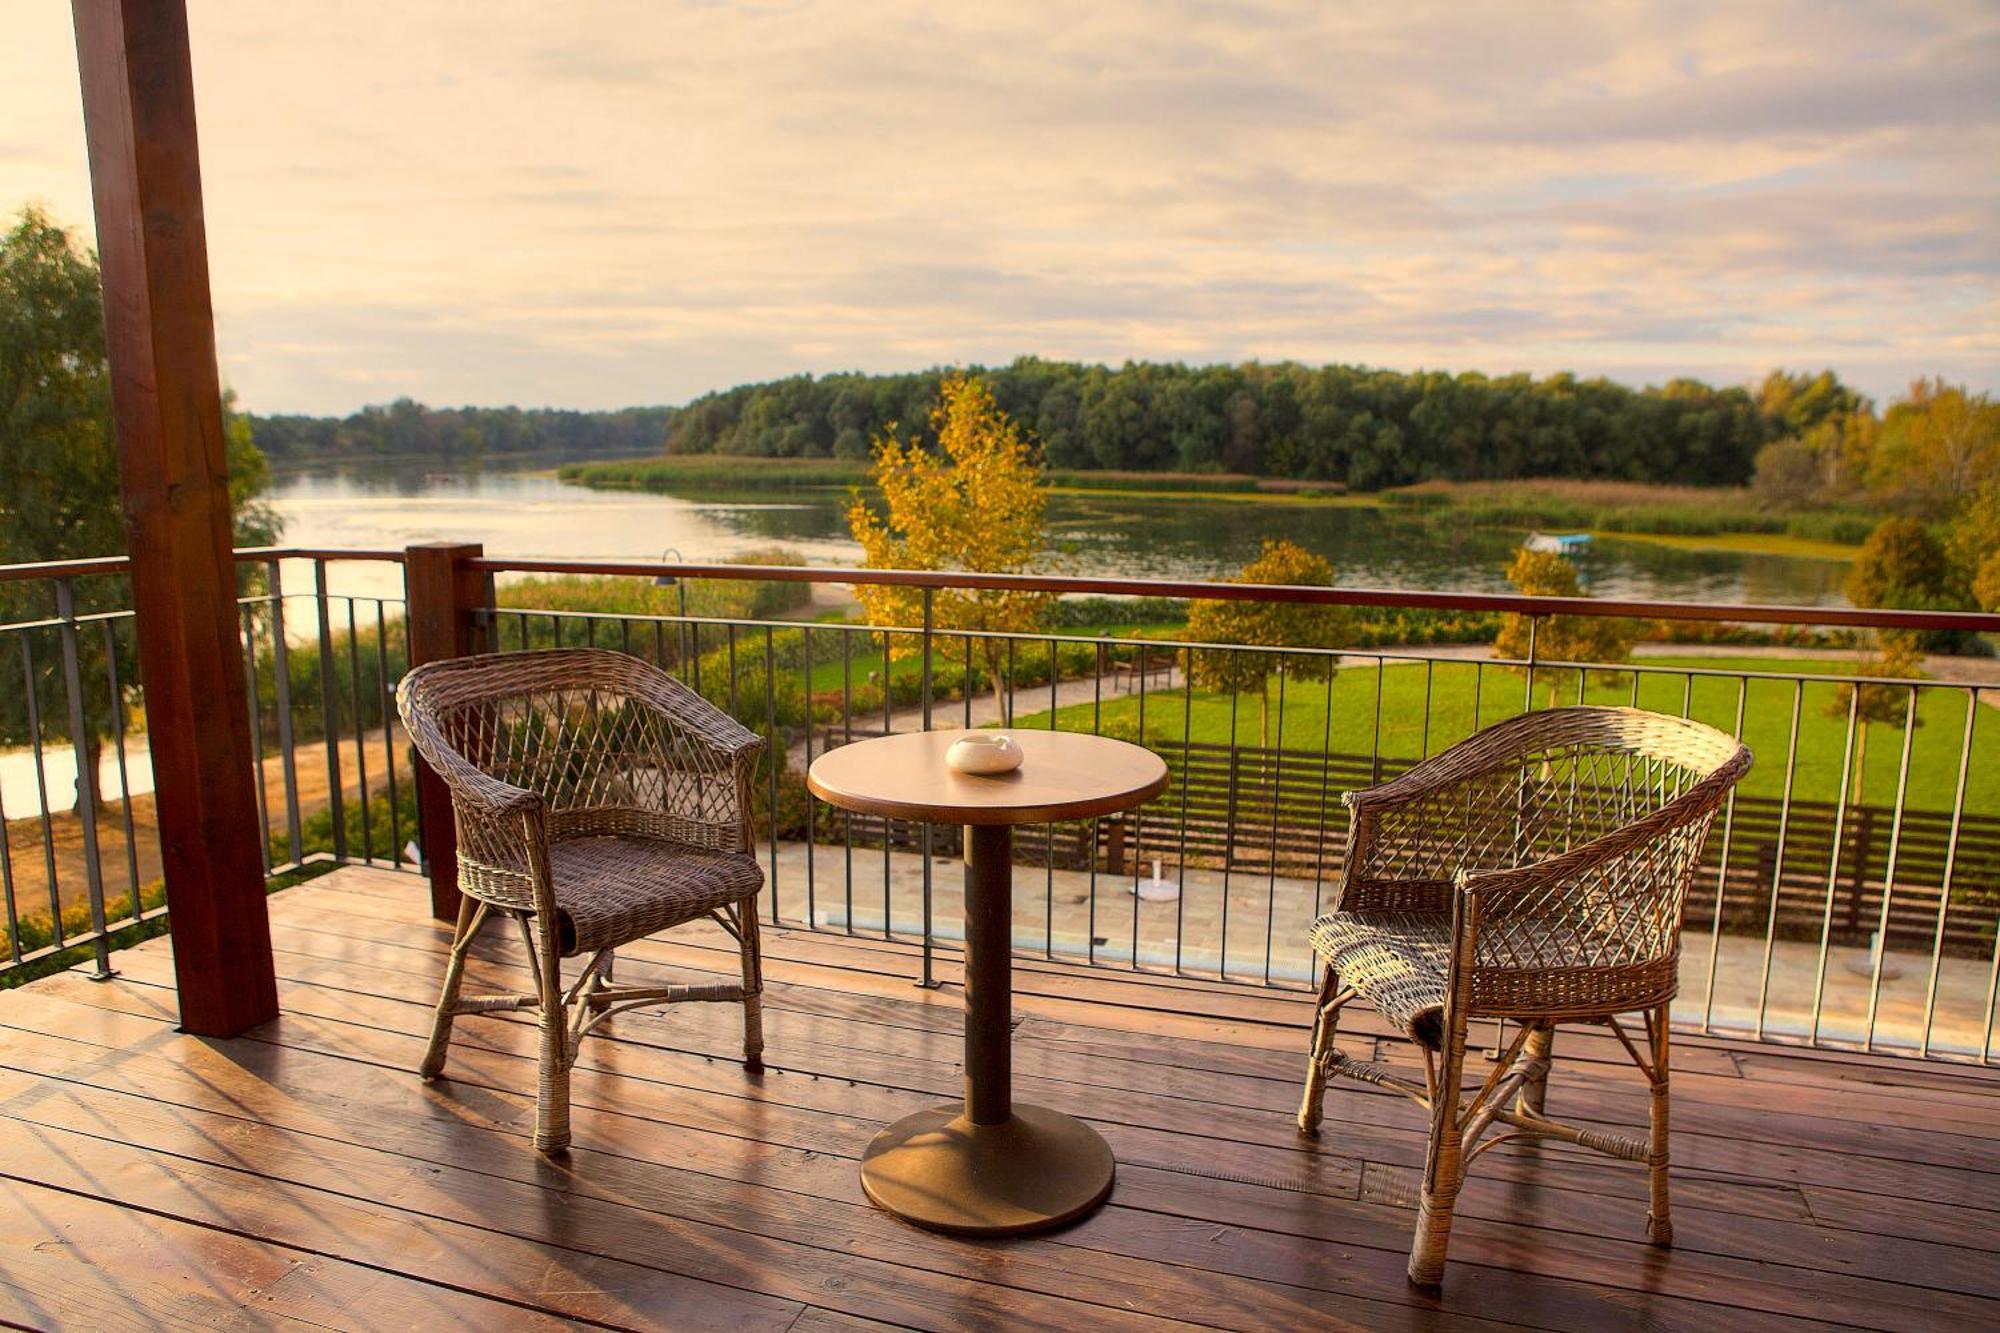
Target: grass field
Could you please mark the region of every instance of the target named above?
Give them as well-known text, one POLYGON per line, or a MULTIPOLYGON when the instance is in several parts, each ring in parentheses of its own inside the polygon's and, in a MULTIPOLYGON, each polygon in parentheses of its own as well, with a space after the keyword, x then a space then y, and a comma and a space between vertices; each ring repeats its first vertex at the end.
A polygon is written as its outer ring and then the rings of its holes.
MULTIPOLYGON (((1405 759, 1434 753, 1485 725, 1522 710, 1525 680, 1518 672, 1468 661, 1343 668, 1332 682, 1289 683, 1283 689, 1282 745, 1317 752, 1326 741, 1330 701, 1332 750, 1405 759)), ((1840 791, 1846 713, 1836 712, 1838 686, 1827 681, 1750 680, 1745 688, 1744 737, 1759 760, 1744 784, 1744 791, 1775 798, 1783 793, 1795 688, 1799 703, 1799 731, 1793 793, 1796 800, 1833 801, 1840 791)), ((1686 672, 1782 671, 1807 677, 1850 670, 1851 664, 1836 661, 1705 658, 1648 658, 1645 671, 1591 675, 1584 697, 1590 703, 1632 703, 1635 676, 1638 706, 1680 714, 1685 699, 1693 716, 1733 731, 1739 684, 1734 676, 1700 676, 1686 672)), ((1920 689, 1906 800, 1913 809, 1950 810, 1965 724, 1965 695, 1960 689, 1920 689)), ((1196 742, 1228 743, 1258 744, 1260 703, 1253 692, 1232 701, 1222 694, 1151 691, 1145 702, 1145 737, 1154 745, 1177 743, 1189 726, 1196 742)), ((1967 789, 1967 812, 2000 814, 2000 710, 1979 708, 1967 789)), ((1901 724, 1870 725, 1864 798, 1870 804, 1893 804, 1902 742, 1901 724)), ((1101 725, 1137 735, 1140 701, 1128 694, 1103 702, 1101 725)), ((1093 704, 1059 709, 1056 726, 1087 731, 1093 726, 1093 704)), ((1274 679, 1267 693, 1272 739, 1279 740, 1279 685, 1274 679)), ((1018 718, 1017 727, 1049 726, 1048 712, 1018 718)), ((1574 673, 1562 685, 1560 702, 1576 701, 1574 673)), ((1547 703, 1546 681, 1537 674, 1538 703, 1547 703)))

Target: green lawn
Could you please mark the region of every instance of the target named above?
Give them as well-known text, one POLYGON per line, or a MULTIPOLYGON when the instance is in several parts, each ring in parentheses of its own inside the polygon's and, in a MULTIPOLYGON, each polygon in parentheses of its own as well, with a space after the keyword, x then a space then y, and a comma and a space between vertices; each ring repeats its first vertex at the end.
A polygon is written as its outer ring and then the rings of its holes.
MULTIPOLYGON (((1481 726, 1522 711, 1524 679, 1517 672, 1473 662, 1421 664, 1345 668, 1331 682, 1288 682, 1283 690, 1282 743, 1289 748, 1318 751, 1325 741, 1330 692, 1333 751, 1367 754, 1375 747, 1379 675, 1380 753, 1388 758, 1413 758, 1438 751, 1481 726)), ((1835 800, 1839 791, 1846 726, 1845 712, 1834 715, 1838 686, 1808 679, 1801 687, 1788 680, 1750 680, 1744 698, 1744 735, 1759 761, 1743 785, 1746 792, 1775 797, 1783 792, 1795 691, 1799 700, 1799 726, 1793 795, 1801 800, 1835 800)), ((1639 706, 1679 714, 1686 700, 1694 717, 1733 730, 1739 685, 1735 677, 1689 676, 1678 670, 1777 671, 1808 677, 1851 670, 1851 663, 1820 660, 1742 658, 1646 658, 1645 666, 1672 672, 1624 673, 1616 682, 1592 672, 1585 695, 1587 703, 1630 704, 1636 674, 1639 706)), ((1917 809, 1950 810, 1967 716, 1964 691, 1949 688, 1921 689, 1910 763, 1908 805, 1917 809)), ((1227 743, 1232 735, 1230 697, 1196 691, 1191 705, 1179 689, 1149 692, 1145 701, 1145 738, 1154 744, 1178 742, 1188 719, 1196 742, 1227 743)), ((2000 712, 1981 707, 1977 718, 1967 788, 1967 811, 2000 814, 2000 712)), ((1865 801, 1888 805, 1894 801, 1902 739, 1901 723, 1869 726, 1865 801)), ((1234 701, 1237 743, 1256 745, 1259 737, 1259 699, 1251 692, 1234 701)), ((1137 733, 1139 699, 1122 695, 1102 704, 1102 725, 1137 733)), ((1062 729, 1091 730, 1094 708, 1087 704, 1059 710, 1056 722, 1062 729)), ((1267 692, 1271 734, 1278 740, 1280 688, 1274 679, 1267 692)), ((1050 724, 1045 711, 1018 719, 1020 728, 1050 724)), ((1576 701, 1574 674, 1563 685, 1560 702, 1576 701)), ((1546 686, 1538 672, 1538 701, 1547 702, 1546 686)))

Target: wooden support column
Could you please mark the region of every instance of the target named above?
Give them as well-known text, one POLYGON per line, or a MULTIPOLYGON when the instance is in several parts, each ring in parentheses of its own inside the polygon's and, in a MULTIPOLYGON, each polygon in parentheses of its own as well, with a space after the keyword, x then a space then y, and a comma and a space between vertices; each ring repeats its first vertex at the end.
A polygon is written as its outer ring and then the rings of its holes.
MULTIPOLYGON (((466 563, 483 555, 481 544, 440 542, 411 546, 406 550, 405 577, 411 665, 484 651, 485 637, 476 615, 486 604, 486 579, 466 563)), ((460 902, 456 872, 456 833, 450 794, 441 779, 419 758, 417 762, 417 786, 424 866, 430 881, 434 917, 443 921, 456 921, 460 902)))
POLYGON ((73 0, 95 211, 140 663, 143 680, 182 1026, 192 1033, 228 1037, 276 1016, 278 1008, 262 865, 235 573, 186 15, 182 0, 73 0))

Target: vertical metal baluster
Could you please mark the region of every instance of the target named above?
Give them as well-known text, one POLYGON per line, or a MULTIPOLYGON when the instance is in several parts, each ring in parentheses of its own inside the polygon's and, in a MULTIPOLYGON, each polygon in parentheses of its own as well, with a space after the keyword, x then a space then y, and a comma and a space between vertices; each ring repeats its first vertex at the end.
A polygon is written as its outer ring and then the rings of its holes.
MULTIPOLYGON (((1940 978, 1942 950, 1965 803, 1970 761, 1975 739, 1979 687, 1966 689, 1966 714, 1963 731, 1960 763, 1956 779, 1951 822, 1940 886, 1938 907, 1927 984, 1920 1055, 1929 1057, 1940 978)), ((1989 990, 1986 1029, 1990 1034, 1992 1025, 1993 999, 1989 990)), ((1995 975, 2000 978, 2000 935, 1996 935, 1995 975)), ((1983 1058, 1990 1059, 1990 1043, 1983 1058)))
POLYGON ((1838 889, 1838 878, 1842 857, 1846 814, 1849 802, 1853 759, 1861 686, 1856 681, 1851 686, 1841 774, 1834 822, 1821 934, 1815 974, 1815 991, 1810 1019, 1809 1044, 1818 1046, 1834 905, 1838 889))
POLYGON ((963 727, 969 730, 973 727, 972 708, 973 688, 972 647, 972 638, 969 633, 962 637, 962 649, 964 665, 964 672, 961 687, 963 707, 963 727))
POLYGON ((1381 741, 1381 725, 1385 659, 1378 653, 1375 658, 1375 689, 1373 723, 1371 732, 1370 785, 1380 784, 1382 777, 1381 741))
POLYGON ((1436 658, 1424 658, 1425 672, 1425 704, 1420 742, 1419 762, 1429 757, 1429 741, 1434 704, 1435 672, 1436 658))
POLYGON ((1767 918, 1765 944, 1754 1029, 1757 1039, 1764 1040, 1775 938, 1775 928, 1782 888, 1787 839, 1798 753, 1798 741, 1804 680, 1795 678, 1785 778, 1781 800, 1777 842, 1771 881, 1771 895, 1767 918))
MULTIPOLYGON (((1056 957, 1056 825, 1042 825, 1042 935, 1042 958, 1049 959, 1056 957)), ((1014 639, 1008 640, 1008 676, 1014 671, 1014 639)), ((1056 710, 1054 697, 1050 697, 1047 725, 1056 726, 1056 710)), ((1014 713, 1014 693, 1008 690, 1008 713, 1014 713)), ((1050 669, 1054 669, 1054 656, 1050 656, 1050 669)))
POLYGON ((99 776, 89 761, 89 725, 85 713, 73 581, 63 577, 55 581, 62 673, 67 709, 67 722, 77 775, 75 809, 79 821, 85 869, 87 900, 90 911, 93 935, 92 945, 96 967, 94 979, 105 980, 114 975, 110 966, 95 795, 99 776))
MULTIPOLYGON (((265 872, 269 874, 276 860, 274 847, 270 837, 270 816, 264 757, 259 679, 256 663, 257 632, 255 606, 244 606, 239 610, 244 622, 245 663, 249 700, 253 758, 260 833, 265 872)), ((156 789, 160 777, 155 773, 156 789)))
MULTIPOLYGON (((378 706, 382 722, 382 741, 386 785, 390 810, 390 835, 389 858, 392 865, 401 865, 405 841, 400 822, 400 793, 394 741, 394 732, 397 719, 392 687, 389 679, 388 632, 384 600, 376 597, 375 608, 377 630, 376 655, 376 681, 378 689, 378 706)), ((407 628, 407 603, 403 623, 407 628)))
POLYGON ((672 671, 677 670, 682 680, 686 680, 686 662, 684 657, 679 661, 670 664, 666 656, 664 629, 665 622, 655 618, 651 623, 653 631, 654 662, 662 671, 672 671))
POLYGON ((1325 688, 1320 786, 1314 867, 1314 896, 1313 917, 1315 921, 1321 914, 1324 877, 1328 811, 1330 798, 1330 779, 1333 763, 1331 740, 1334 708, 1333 692, 1339 664, 1337 660, 1329 664, 1325 688))
POLYGON ((1681 713, 1682 718, 1692 718, 1693 704, 1693 690, 1694 678, 1693 671, 1688 671, 1684 677, 1684 686, 1681 713))
POLYGON ((617 620, 620 637, 620 650, 627 655, 631 655, 631 622, 629 618, 621 616, 617 620))
MULTIPOLYGON (((882 867, 882 887, 884 922, 883 929, 885 940, 893 933, 893 914, 891 860, 893 845, 893 823, 889 816, 881 816, 883 856, 882 867)), ((885 630, 881 636, 882 729, 885 736, 893 734, 892 693, 892 638, 885 630)))
POLYGON ((1473 725, 1472 729, 1475 734, 1481 729, 1483 696, 1483 682, 1485 667, 1484 660, 1475 663, 1475 693, 1473 725))
MULTIPOLYGON (((1865 1050, 1873 1050, 1883 964, 1887 953, 1892 899, 1895 888, 1918 700, 1918 687, 1913 685, 1909 691, 1888 851, 1878 923, 1871 951, 1871 975, 1863 1046, 1865 1050)), ((1866 792, 1857 792, 1857 801, 1866 802, 1866 792)), ((1864 860, 1862 873, 1865 878, 1866 868, 1864 860)))
MULTIPOLYGON (((840 812, 845 864, 845 928, 849 935, 854 935, 854 845, 851 812, 844 810, 840 812)), ((843 628, 840 634, 842 653, 842 731, 844 744, 852 742, 852 651, 853 631, 843 628)))
MULTIPOLYGON (((1095 925, 1098 912, 1098 857, 1102 821, 1094 817, 1089 822, 1087 863, 1088 881, 1087 962, 1095 965, 1096 932, 1095 925)), ((1104 658, 1104 643, 1100 640, 1094 644, 1094 670, 1092 735, 1102 735, 1102 674, 1104 658)), ((1136 915, 1136 898, 1134 908, 1136 915)))
POLYGON ((348 631, 349 705, 354 721, 354 737, 356 744, 356 770, 365 862, 371 863, 375 860, 373 838, 371 798, 368 780, 366 722, 362 702, 362 674, 358 642, 358 628, 354 596, 346 598, 348 631))
MULTIPOLYGON (((1130 965, 1136 971, 1140 964, 1138 947, 1140 912, 1143 901, 1139 893, 1142 867, 1145 857, 1145 807, 1141 806, 1134 811, 1132 849, 1133 872, 1130 965)), ((1135 650, 1138 696, 1138 744, 1148 749, 1146 723, 1146 678, 1145 665, 1149 645, 1142 639, 1135 650)))
MULTIPOLYGON (((925 820, 920 826, 920 839, 922 874, 922 904, 921 971, 919 986, 927 989, 934 988, 933 925, 933 825, 925 820)), ((926 586, 922 591, 921 687, 922 701, 922 728, 926 733, 932 729, 933 716, 934 589, 926 586)))
POLYGON ((1009 638, 1007 642, 1007 679, 1003 696, 1005 714, 1003 722, 1010 727, 1013 723, 1015 711, 1014 704, 1016 669, 1016 640, 1009 638))
MULTIPOLYGON (((688 662, 688 677, 694 690, 698 693, 702 692, 701 666, 700 623, 683 620, 682 642, 686 645, 686 658, 688 662)), ((682 613, 685 617, 685 606, 682 613)))
POLYGON ((315 557, 314 566, 322 725, 328 779, 329 811, 332 828, 332 851, 336 861, 347 861, 346 833, 344 817, 344 791, 340 755, 340 730, 331 635, 331 620, 327 576, 327 561, 315 557))
MULTIPOLYGON (((113 722, 113 733, 120 785, 123 829, 125 840, 132 919, 138 920, 142 911, 142 894, 137 853, 133 800, 128 762, 124 696, 117 664, 117 638, 113 619, 107 618, 99 622, 104 633, 107 682, 113 722)), ((5 829, 4 817, 0 817, 0 829, 5 829)))
POLYGON ((271 628, 274 651, 273 667, 276 715, 286 804, 286 828, 291 862, 295 864, 302 860, 301 814, 298 789, 288 654, 284 616, 284 596, 281 585, 280 562, 275 560, 267 563, 270 586, 271 628))
POLYGON ((779 886, 777 856, 777 824, 780 796, 778 773, 785 764, 785 755, 779 744, 776 713, 774 627, 765 625, 767 740, 766 760, 769 777, 770 825, 767 831, 770 874, 771 921, 774 926, 780 923, 779 886))
MULTIPOLYGON (((1241 708, 1241 688, 1233 670, 1229 674, 1230 681, 1230 721, 1228 747, 1228 779, 1226 789, 1217 977, 1228 981, 1228 927, 1240 785, 1241 758, 1238 741, 1238 721, 1241 708)), ((1242 649, 1229 650, 1240 655, 1242 649)))
POLYGON ((1190 647, 1183 675, 1183 738, 1178 838, 1180 892, 1175 902, 1174 975, 1183 975, 1183 949, 1186 902, 1190 888, 1187 859, 1187 834, 1191 761, 1192 711, 1194 654, 1197 650, 1190 647))
MULTIPOLYGON (((1042 825, 1045 838, 1045 957, 1053 958, 1053 868, 1057 829, 1055 824, 1042 825)), ((1055 640, 1051 638, 1048 643, 1049 681, 1050 696, 1049 705, 1049 730, 1057 730, 1058 690, 1058 658, 1055 640)))
MULTIPOLYGON (((1705 1033, 1712 1031, 1715 989, 1719 962, 1720 927, 1727 890, 1729 861, 1733 846, 1733 823, 1737 790, 1733 785, 1725 802, 1721 853, 1716 882, 1716 897, 1712 919, 1701 1031, 1705 1033)), ((1742 740, 1747 696, 1748 676, 1738 676, 1739 687, 1732 734, 1737 740, 1742 740)))
POLYGON ((1267 916, 1263 984, 1270 986, 1275 924, 1275 892, 1279 858, 1279 831, 1283 794, 1284 725, 1289 657, 1280 653, 1278 674, 1279 684, 1278 717, 1269 788, 1272 807, 1270 833, 1270 860, 1267 885, 1267 916))
MULTIPOLYGON (((8 931, 9 961, 11 965, 20 963, 22 955, 18 909, 7 816, 4 799, 0 797, 0 897, 4 897, 8 931)), ((135 889, 135 919, 137 914, 137 894, 135 889)), ((4 794, 4 784, 0 784, 0 795, 4 794)))
MULTIPOLYGON (((806 924, 810 927, 817 927, 816 904, 816 854, 818 811, 819 803, 808 794, 805 800, 807 827, 805 844, 807 909, 806 924)), ((809 624, 802 629, 802 662, 804 705, 804 747, 803 762, 808 772, 812 762, 812 737, 814 724, 811 631, 809 624)))
POLYGON ((729 680, 728 691, 729 709, 732 715, 738 712, 740 706, 738 682, 737 625, 732 622, 725 626, 729 680))
POLYGON ((1538 629, 1540 617, 1532 615, 1529 618, 1529 639, 1522 709, 1524 713, 1534 710, 1534 685, 1537 656, 1538 629))
MULTIPOLYGON (((58 870, 54 849, 53 829, 45 767, 40 713, 35 669, 29 631, 20 632, 24 693, 42 831, 46 884, 52 921, 52 938, 57 949, 64 947, 65 937, 62 919, 58 870)), ((4 829, 0 829, 0 836, 5 836, 4 829)))
POLYGON ((934 589, 927 587, 922 590, 921 683, 922 730, 929 732, 933 725, 933 659, 935 628, 934 623, 934 589))

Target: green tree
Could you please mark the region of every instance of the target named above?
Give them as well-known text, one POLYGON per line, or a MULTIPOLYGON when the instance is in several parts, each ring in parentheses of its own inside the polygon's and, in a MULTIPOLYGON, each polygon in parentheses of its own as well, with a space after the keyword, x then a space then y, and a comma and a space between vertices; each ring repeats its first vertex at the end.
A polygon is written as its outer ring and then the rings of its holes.
MULTIPOLYGON (((1883 520, 1871 533, 1850 570, 1844 587, 1850 601, 1858 607, 1939 610, 1963 610, 1971 608, 1971 580, 1976 571, 1957 569, 1943 544, 1927 525, 1912 517, 1894 517, 1883 520)), ((1908 637, 1913 649, 1952 651, 1964 647, 1957 632, 1888 631, 1881 637, 1908 637)))
MULTIPOLYGON (((874 477, 886 508, 880 513, 856 493, 846 515, 868 568, 1013 573, 1026 571, 1043 551, 1046 486, 1033 448, 981 380, 955 374, 945 378, 930 416, 939 451, 930 453, 915 434, 904 438, 893 425, 874 444, 874 477)), ((984 636, 997 632, 1032 632, 1046 625, 1053 594, 1010 590, 944 589, 933 595, 934 628, 975 632, 975 638, 941 639, 943 652, 982 657, 1000 716, 1005 717, 1008 682, 1004 678, 1007 640, 984 636)), ((857 585, 856 593, 870 624, 910 626, 921 622, 922 590, 897 586, 857 585)), ((890 644, 891 655, 906 656, 913 648, 890 644)))
MULTIPOLYGON (((1190 602, 1186 635, 1193 642, 1273 648, 1337 648, 1346 619, 1341 607, 1302 603, 1208 599, 1190 602)), ((1322 681, 1333 675, 1336 660, 1331 654, 1313 653, 1224 652, 1188 649, 1184 669, 1191 686, 1213 691, 1250 692, 1258 697, 1260 747, 1269 750, 1269 680, 1274 673, 1292 679, 1322 681)), ((1244 584, 1316 587, 1334 587, 1335 571, 1327 560, 1286 539, 1265 539, 1261 553, 1229 581, 1244 584)))
MULTIPOLYGON (((0 564, 118 555, 126 544, 97 258, 40 210, 30 205, 0 242, 0 564)), ((269 510, 253 501, 269 475, 244 418, 231 413, 224 422, 238 541, 259 545, 275 539, 278 524, 269 510)), ((78 782, 94 783, 102 741, 126 701, 111 697, 105 631, 87 624, 77 636, 86 732, 78 782)), ((45 737, 68 736, 69 718, 58 636, 52 631, 25 631, 34 660, 32 695, 45 737)), ((0 584, 0 624, 45 619, 57 612, 51 583, 38 580, 0 584)), ((130 598, 124 579, 99 577, 74 580, 74 608, 79 615, 126 608, 130 598)), ((22 744, 31 738, 28 690, 0 690, 0 741, 22 744)), ((110 644, 122 689, 138 679, 130 628, 114 626, 110 644)))
POLYGON ((1822 423, 1869 410, 1869 399, 1844 385, 1832 370, 1824 370, 1815 375, 1778 370, 1771 371, 1760 386, 1757 396, 1757 408, 1781 434, 1793 437, 1803 436, 1822 423))
MULTIPOLYGON (((1623 662, 1628 658, 1637 627, 1629 620, 1615 617, 1559 614, 1533 617, 1513 612, 1504 617, 1493 647, 1496 657, 1534 661, 1533 678, 1549 689, 1549 706, 1554 707, 1565 688, 1574 689, 1577 672, 1571 669, 1555 669, 1539 664, 1544 660, 1596 663, 1623 662)), ((1570 560, 1557 553, 1531 550, 1523 546, 1515 551, 1505 574, 1518 591, 1526 596, 1575 597, 1582 595, 1578 569, 1570 560)), ((1610 683, 1618 677, 1599 673, 1599 682, 1610 683)))

